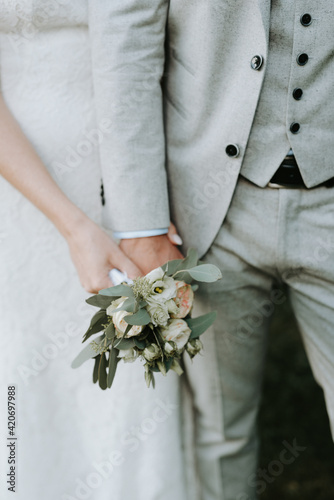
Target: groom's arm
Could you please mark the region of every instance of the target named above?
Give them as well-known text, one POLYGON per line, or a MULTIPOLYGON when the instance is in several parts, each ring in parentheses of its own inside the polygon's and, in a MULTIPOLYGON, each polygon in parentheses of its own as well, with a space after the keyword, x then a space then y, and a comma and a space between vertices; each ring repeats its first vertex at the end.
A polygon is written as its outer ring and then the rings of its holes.
MULTIPOLYGON (((104 223, 116 233, 142 231, 136 235, 144 236, 149 231, 163 231, 170 223, 165 165, 165 144, 161 82, 164 68, 164 54, 165 32, 169 0, 90 0, 90 29, 95 99, 97 112, 97 125, 105 130, 100 147, 101 163, 105 197, 104 223)), ((131 238, 122 240, 122 247, 133 258, 142 260, 142 268, 145 272, 149 266, 145 254, 160 253, 160 264, 167 258, 176 258, 174 246, 170 244, 166 235, 144 238, 131 238), (147 247, 152 247, 149 253, 147 247)))

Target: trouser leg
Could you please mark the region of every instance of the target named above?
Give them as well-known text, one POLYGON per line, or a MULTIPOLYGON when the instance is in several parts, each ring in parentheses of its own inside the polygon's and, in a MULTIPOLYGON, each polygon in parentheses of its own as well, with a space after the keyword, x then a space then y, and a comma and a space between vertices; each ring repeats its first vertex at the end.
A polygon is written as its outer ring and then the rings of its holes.
POLYGON ((253 197, 258 195, 258 190, 241 181, 238 186, 226 220, 210 250, 204 260, 218 265, 222 271, 223 279, 215 284, 201 288, 203 292, 194 311, 194 316, 215 308, 218 313, 216 324, 202 337, 205 349, 203 356, 197 356, 193 362, 186 361, 188 378, 192 388, 196 417, 197 457, 203 500, 253 500, 256 496, 256 485, 255 474, 257 459, 256 419, 260 400, 260 393, 265 356, 268 325, 276 304, 281 298, 275 287, 275 274, 266 262, 270 254, 270 246, 275 239, 270 228, 266 228, 261 219, 262 211, 271 209, 274 215, 276 194, 271 193, 262 199, 262 206, 254 203, 253 197), (251 206, 257 213, 244 209, 251 206), (249 233, 251 223, 254 233, 249 233))

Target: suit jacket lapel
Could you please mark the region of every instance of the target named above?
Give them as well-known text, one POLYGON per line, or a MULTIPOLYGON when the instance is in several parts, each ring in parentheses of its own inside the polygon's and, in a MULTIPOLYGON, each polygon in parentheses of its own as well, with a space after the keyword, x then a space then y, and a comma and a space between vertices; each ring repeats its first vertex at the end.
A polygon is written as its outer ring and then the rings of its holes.
POLYGON ((259 8, 261 12, 262 20, 266 35, 267 45, 269 40, 270 19, 271 4, 271 0, 258 0, 258 2, 259 8))

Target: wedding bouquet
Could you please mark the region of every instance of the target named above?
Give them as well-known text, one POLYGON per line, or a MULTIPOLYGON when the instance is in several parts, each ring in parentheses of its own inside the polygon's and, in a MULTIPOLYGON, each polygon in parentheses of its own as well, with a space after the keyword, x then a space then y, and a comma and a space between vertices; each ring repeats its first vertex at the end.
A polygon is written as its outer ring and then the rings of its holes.
POLYGON ((171 261, 142 277, 135 279, 132 284, 123 283, 113 287, 101 290, 98 294, 86 299, 87 304, 101 308, 93 317, 89 327, 83 338, 83 343, 94 335, 100 333, 75 359, 72 364, 73 369, 79 367, 86 361, 93 358, 95 362, 93 373, 93 383, 98 382, 102 390, 112 386, 118 361, 132 362, 139 358, 144 362, 145 376, 147 386, 154 385, 154 372, 160 372, 165 376, 170 369, 181 375, 183 371, 180 365, 180 360, 185 350, 192 358, 202 350, 202 344, 198 337, 206 331, 216 318, 216 312, 211 312, 196 318, 190 317, 195 293, 198 287, 193 282, 213 282, 221 278, 220 270, 216 266, 200 263, 196 250, 190 249, 185 259, 171 261))

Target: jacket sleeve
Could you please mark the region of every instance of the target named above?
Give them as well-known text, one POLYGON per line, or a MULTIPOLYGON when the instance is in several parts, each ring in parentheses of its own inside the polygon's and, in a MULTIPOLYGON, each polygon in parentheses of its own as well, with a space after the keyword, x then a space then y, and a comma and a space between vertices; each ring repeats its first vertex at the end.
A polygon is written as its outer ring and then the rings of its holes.
POLYGON ((169 213, 167 183, 165 167, 165 145, 161 80, 163 74, 165 54, 164 48, 167 16, 169 0, 89 0, 89 29, 91 40, 93 76, 101 165, 105 199, 104 212, 104 225, 115 231, 129 231, 148 230, 169 227, 169 213))

